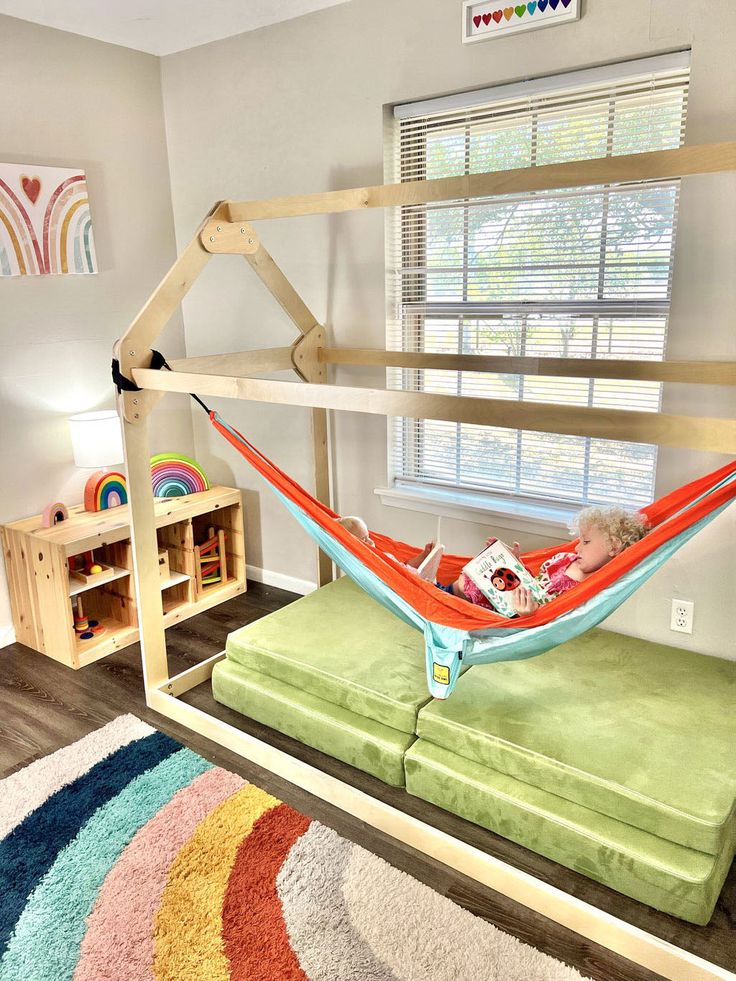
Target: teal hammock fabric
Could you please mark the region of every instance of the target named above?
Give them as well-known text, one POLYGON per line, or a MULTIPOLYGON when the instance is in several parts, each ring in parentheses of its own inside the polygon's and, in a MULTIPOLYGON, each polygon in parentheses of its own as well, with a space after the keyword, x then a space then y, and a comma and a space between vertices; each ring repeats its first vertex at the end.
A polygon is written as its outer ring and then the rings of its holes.
MULTIPOLYGON (((487 613, 488 626, 456 626, 458 607, 470 607, 465 601, 450 597, 406 572, 407 586, 399 578, 400 563, 372 551, 337 524, 334 512, 319 502, 214 413, 210 415, 213 425, 243 456, 262 475, 282 503, 319 546, 352 579, 385 608, 422 633, 425 641, 427 684, 433 697, 443 699, 452 693, 462 666, 535 657, 585 632, 609 616, 663 565, 675 552, 726 509, 736 496, 736 462, 684 487, 651 506, 658 524, 640 541, 610 562, 609 579, 616 563, 621 570, 608 584, 599 572, 588 578, 604 581, 590 596, 590 585, 585 591, 576 589, 544 606, 541 616, 509 619, 487 613), (572 606, 555 614, 553 607, 572 606), (580 592, 580 603, 569 597, 580 592), (445 616, 441 604, 449 607, 445 616)), ((473 617, 483 620, 478 607, 472 607, 473 617)))

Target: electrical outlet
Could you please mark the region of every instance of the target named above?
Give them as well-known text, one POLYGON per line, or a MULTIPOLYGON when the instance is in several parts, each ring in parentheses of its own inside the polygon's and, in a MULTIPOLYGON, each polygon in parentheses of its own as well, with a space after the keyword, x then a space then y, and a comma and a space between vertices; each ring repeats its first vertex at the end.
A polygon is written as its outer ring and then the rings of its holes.
POLYGON ((672 599, 670 629, 673 631, 692 634, 693 630, 694 608, 694 603, 690 601, 672 599))

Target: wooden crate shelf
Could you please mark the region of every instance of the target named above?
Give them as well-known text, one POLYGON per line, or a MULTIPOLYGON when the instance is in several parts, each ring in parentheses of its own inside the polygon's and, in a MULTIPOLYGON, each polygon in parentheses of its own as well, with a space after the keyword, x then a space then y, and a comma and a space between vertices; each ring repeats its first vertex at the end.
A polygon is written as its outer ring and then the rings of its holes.
MULTIPOLYGON (((139 641, 128 505, 92 514, 79 505, 69 509, 69 518, 50 529, 42 528, 40 515, 1 526, 17 641, 76 669, 139 641), (71 557, 91 552, 98 563, 112 567, 112 573, 86 583, 71 577, 69 567, 71 557), (98 635, 84 641, 74 630, 73 606, 81 601, 85 615, 96 620, 106 629, 98 635)), ((158 545, 168 553, 169 574, 160 583, 165 627, 181 621, 245 591, 245 552, 241 495, 238 489, 216 486, 207 491, 183 497, 157 500, 154 505, 158 545), (213 527, 226 532, 228 581, 197 591, 195 539, 204 527, 213 527)))

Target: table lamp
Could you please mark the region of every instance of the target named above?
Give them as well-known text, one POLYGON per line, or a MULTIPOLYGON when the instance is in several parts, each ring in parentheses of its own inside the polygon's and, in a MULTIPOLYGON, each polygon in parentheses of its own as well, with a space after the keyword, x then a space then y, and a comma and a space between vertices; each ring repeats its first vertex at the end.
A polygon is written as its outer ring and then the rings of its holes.
MULTIPOLYGON (((124 458, 120 420, 115 410, 103 410, 74 415, 69 419, 75 464, 81 468, 101 468, 115 466, 121 463, 124 458)), ((128 499, 125 475, 119 470, 107 471, 103 469, 97 469, 88 479, 85 486, 84 503, 86 511, 100 511, 126 503, 128 499)))

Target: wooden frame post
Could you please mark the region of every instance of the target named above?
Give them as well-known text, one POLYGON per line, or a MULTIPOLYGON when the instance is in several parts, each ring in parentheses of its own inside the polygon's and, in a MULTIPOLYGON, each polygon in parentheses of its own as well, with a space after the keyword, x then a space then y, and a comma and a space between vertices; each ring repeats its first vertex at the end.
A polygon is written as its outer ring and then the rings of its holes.
POLYGON ((158 562, 158 545, 155 525, 148 428, 148 418, 136 423, 123 419, 123 437, 130 509, 130 524, 144 681, 146 686, 146 701, 150 706, 149 693, 168 679, 169 673, 165 637, 158 562))

